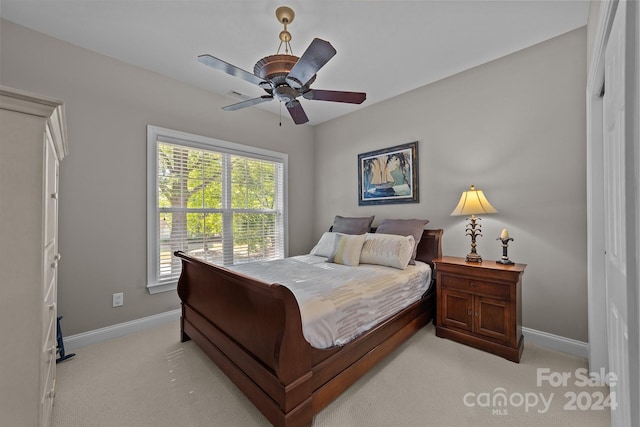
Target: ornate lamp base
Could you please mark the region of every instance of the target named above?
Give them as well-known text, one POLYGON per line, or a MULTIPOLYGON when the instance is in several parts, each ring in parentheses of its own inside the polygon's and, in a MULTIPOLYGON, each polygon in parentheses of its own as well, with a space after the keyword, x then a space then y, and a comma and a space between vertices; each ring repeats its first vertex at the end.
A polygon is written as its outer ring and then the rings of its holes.
POLYGON ((473 213, 470 218, 466 218, 470 221, 468 222, 466 230, 466 235, 471 236, 471 251, 466 257, 466 262, 471 262, 482 263, 482 257, 477 253, 476 248, 476 236, 482 236, 481 232, 481 224, 478 222, 481 218, 477 218, 473 213))
POLYGON ((473 252, 468 254, 467 253, 466 260, 468 262, 474 262, 481 263, 482 261, 482 257, 478 254, 473 252))

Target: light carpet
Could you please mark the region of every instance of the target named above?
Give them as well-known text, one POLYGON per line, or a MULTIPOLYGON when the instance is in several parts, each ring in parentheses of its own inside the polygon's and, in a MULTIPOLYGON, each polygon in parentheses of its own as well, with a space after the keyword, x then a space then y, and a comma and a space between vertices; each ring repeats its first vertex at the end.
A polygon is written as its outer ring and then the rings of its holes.
MULTIPOLYGON (((587 366, 586 360, 526 343, 520 364, 435 336, 435 326, 429 324, 358 381, 315 417, 313 425, 320 427, 402 427, 521 426, 610 427, 610 412, 605 400, 609 394, 609 388, 584 383, 581 370, 587 366)), ((271 426, 268 422, 193 342, 180 343, 178 321, 77 350, 75 357, 57 366, 57 389, 52 418, 52 427, 196 427, 271 426)))

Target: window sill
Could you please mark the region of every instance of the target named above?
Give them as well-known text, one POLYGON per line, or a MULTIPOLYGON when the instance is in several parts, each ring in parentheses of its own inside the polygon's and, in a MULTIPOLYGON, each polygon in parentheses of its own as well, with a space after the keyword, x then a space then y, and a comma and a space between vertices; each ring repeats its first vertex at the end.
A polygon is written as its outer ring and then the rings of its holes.
POLYGON ((177 289, 177 283, 169 283, 165 284, 161 284, 147 285, 147 287, 149 294, 156 294, 165 292, 174 291, 177 289))

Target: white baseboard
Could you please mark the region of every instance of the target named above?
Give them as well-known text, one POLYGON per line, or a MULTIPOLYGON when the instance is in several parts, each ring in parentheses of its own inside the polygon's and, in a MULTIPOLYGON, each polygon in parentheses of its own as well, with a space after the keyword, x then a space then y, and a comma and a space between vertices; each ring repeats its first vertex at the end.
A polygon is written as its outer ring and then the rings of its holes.
POLYGON ((181 309, 174 310, 130 321, 86 332, 63 338, 64 341, 65 353, 83 347, 126 335, 146 329, 164 324, 179 319, 181 313, 181 309))
MULTIPOLYGON (((94 344, 160 325, 172 321, 179 319, 181 313, 181 309, 174 310, 102 328, 70 336, 64 338, 65 351, 68 352, 89 345, 94 344)), ((526 341, 546 348, 570 354, 584 358, 588 358, 588 344, 583 342, 552 334, 528 328, 522 326, 522 332, 526 341)))
POLYGON ((522 326, 522 331, 525 341, 550 349, 570 354, 579 357, 588 358, 588 343, 583 342, 545 332, 523 327, 522 326))

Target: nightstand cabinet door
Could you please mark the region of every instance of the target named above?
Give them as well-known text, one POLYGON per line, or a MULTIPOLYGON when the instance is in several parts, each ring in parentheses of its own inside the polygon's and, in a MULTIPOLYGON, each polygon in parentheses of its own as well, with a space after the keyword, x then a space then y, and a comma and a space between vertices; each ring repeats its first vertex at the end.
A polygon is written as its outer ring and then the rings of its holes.
POLYGON ((442 302, 441 307, 442 318, 439 324, 470 331, 473 329, 473 299, 471 294, 447 288, 443 288, 440 300, 442 302))
POLYGON ((490 260, 480 263, 469 263, 464 258, 450 257, 444 257, 434 260, 436 267, 437 299, 437 319, 436 332, 437 336, 451 339, 498 355, 519 363, 523 347, 523 338, 521 332, 521 278, 526 264, 503 265, 490 260))
POLYGON ((511 343, 512 330, 516 329, 509 326, 512 324, 509 314, 509 304, 508 300, 502 300, 480 296, 474 296, 474 326, 473 331, 477 333, 505 343, 511 343))

